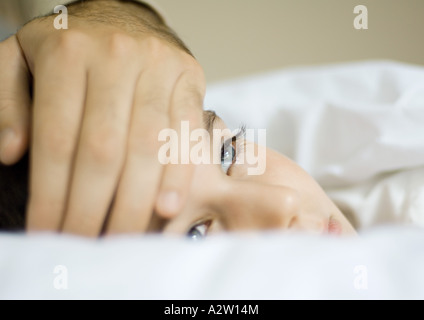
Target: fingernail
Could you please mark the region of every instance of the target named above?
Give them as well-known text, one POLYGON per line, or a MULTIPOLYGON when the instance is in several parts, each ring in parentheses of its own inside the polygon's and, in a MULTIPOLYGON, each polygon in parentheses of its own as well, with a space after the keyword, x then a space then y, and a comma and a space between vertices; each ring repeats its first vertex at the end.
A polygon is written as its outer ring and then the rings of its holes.
POLYGON ((180 198, 177 192, 171 191, 172 192, 167 192, 163 193, 159 196, 158 203, 159 210, 161 214, 170 215, 177 214, 180 208, 180 198))
POLYGON ((0 161, 3 163, 7 162, 7 159, 6 150, 11 141, 14 139, 15 134, 13 130, 11 129, 4 129, 0 134, 0 161))

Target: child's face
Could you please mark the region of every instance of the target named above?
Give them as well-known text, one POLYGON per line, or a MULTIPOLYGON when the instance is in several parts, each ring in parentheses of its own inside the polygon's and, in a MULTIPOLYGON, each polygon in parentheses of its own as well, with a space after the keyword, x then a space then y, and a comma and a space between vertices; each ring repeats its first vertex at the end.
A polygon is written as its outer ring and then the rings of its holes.
MULTIPOLYGON (((155 215, 150 226, 150 231, 161 231, 168 233, 186 234, 190 237, 197 238, 220 231, 250 231, 267 229, 301 231, 311 232, 321 234, 356 234, 355 230, 345 217, 310 175, 289 159, 273 151, 249 142, 244 143, 256 149, 256 154, 263 157, 266 164, 265 172, 261 175, 249 175, 247 169, 252 165, 233 163, 228 170, 228 165, 218 164, 200 164, 196 167, 187 203, 181 214, 170 220, 161 220, 155 215)), ((211 127, 225 129, 225 125, 221 119, 216 118, 211 127)))

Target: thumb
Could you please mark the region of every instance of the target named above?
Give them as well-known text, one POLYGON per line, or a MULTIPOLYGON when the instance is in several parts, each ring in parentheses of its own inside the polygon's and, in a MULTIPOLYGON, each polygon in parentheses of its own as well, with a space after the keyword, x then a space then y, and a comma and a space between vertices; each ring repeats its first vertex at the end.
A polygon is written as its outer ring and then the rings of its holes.
POLYGON ((31 101, 29 84, 30 76, 22 51, 16 36, 13 36, 0 43, 0 162, 7 165, 13 164, 20 160, 27 149, 29 137, 29 109, 31 101))

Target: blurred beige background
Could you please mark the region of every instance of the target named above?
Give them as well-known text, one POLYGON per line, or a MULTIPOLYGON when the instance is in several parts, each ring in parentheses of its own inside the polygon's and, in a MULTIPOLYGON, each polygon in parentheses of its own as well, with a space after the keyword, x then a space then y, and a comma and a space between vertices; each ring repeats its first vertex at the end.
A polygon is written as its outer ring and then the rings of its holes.
MULTIPOLYGON (((191 49, 204 68, 209 83, 290 66, 322 64, 371 59, 388 59, 424 65, 424 0, 152 0, 162 9, 171 25, 191 49), (365 5, 368 10, 368 30, 355 30, 353 23, 356 16, 353 8, 358 5, 365 5)), ((10 4, 19 5, 29 12, 35 7, 36 2, 32 0, 0 0, 0 7, 10 4)), ((61 0, 43 0, 38 3, 51 10, 61 0)), ((6 36, 10 31, 3 29, 0 20, 0 36, 6 36)), ((9 21, 14 19, 9 14, 9 21)))
POLYGON ((243 0, 155 0, 167 15, 170 23, 188 45, 204 67, 208 83, 289 66, 307 65, 370 59, 390 59, 424 65, 424 0, 243 0), (365 5, 368 10, 368 30, 356 30, 352 24, 357 15, 352 12, 356 5, 365 5))

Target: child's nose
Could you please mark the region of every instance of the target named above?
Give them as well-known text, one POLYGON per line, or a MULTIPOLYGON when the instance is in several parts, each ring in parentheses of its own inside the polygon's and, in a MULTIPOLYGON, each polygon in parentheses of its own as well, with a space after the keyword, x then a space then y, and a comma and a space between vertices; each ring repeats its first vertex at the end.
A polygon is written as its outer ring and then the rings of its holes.
POLYGON ((242 181, 238 181, 229 189, 232 191, 226 192, 224 204, 225 215, 224 215, 228 229, 233 230, 276 229, 286 229, 290 227, 296 219, 300 211, 300 203, 298 193, 293 189, 285 187, 242 181))

